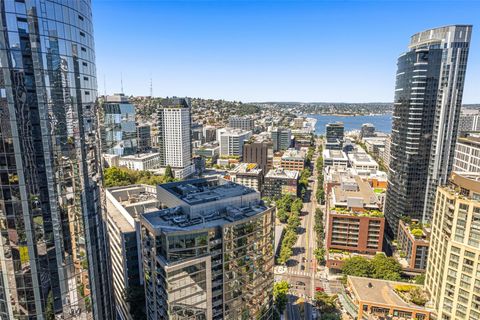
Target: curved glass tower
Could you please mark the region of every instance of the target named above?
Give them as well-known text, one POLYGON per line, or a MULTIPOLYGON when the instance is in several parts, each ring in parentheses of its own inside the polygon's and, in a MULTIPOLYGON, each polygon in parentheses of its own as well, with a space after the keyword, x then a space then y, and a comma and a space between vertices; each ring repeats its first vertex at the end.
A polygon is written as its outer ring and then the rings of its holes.
POLYGON ((471 25, 455 25, 426 30, 412 36, 409 51, 398 57, 392 130, 391 156, 385 211, 390 236, 396 235, 399 219, 404 216, 425 221, 431 221, 435 194, 437 186, 445 184, 451 170, 456 140, 470 40, 472 29, 471 25))
POLYGON ((106 267, 104 229, 101 214, 100 180, 101 176, 95 101, 97 92, 91 6, 89 0, 64 0, 60 1, 38 0, 0 0, 0 71, 0 299, 0 319, 111 319, 106 267))

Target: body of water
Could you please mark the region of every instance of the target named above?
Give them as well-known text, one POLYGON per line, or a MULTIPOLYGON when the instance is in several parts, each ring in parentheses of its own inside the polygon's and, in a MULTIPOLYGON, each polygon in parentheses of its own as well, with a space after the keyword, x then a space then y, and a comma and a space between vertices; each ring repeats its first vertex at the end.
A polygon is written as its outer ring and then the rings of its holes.
POLYGON ((367 123, 371 123, 375 126, 376 130, 381 132, 390 133, 392 125, 392 115, 390 114, 375 115, 361 116, 345 116, 323 115, 316 114, 306 116, 317 120, 315 127, 316 134, 325 134, 325 125, 329 123, 338 122, 343 122, 345 126, 345 131, 357 130, 361 129, 362 124, 367 123))

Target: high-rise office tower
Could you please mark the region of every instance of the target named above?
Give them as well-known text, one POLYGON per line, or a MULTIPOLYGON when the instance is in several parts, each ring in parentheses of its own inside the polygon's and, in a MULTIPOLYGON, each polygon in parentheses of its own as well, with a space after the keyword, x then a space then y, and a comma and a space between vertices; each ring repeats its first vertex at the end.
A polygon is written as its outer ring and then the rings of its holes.
POLYGON ((341 122, 338 122, 334 123, 330 123, 326 125, 326 141, 325 148, 328 149, 337 150, 341 150, 343 145, 344 133, 344 124, 341 122))
POLYGON ((218 130, 217 133, 219 137, 220 153, 221 156, 237 156, 242 158, 243 154, 243 147, 245 142, 252 136, 252 132, 240 129, 224 128, 218 130))
POLYGON ((291 130, 287 128, 274 128, 271 133, 271 137, 273 145, 273 151, 275 152, 288 149, 291 145, 292 143, 291 130))
POLYGON ((137 132, 135 118, 135 106, 129 102, 127 97, 123 94, 117 94, 105 97, 101 104, 100 120, 102 141, 102 152, 108 154, 113 154, 121 156, 125 156, 135 154, 137 151, 137 132))
POLYGON ((194 173, 194 167, 192 163, 191 125, 191 121, 190 104, 188 100, 183 98, 167 98, 162 101, 157 111, 158 123, 158 151, 160 155, 161 166, 171 166, 177 178, 184 178, 194 173))
POLYGON ((151 126, 148 124, 138 124, 136 125, 137 137, 137 151, 140 152, 146 152, 150 151, 152 147, 151 126))
POLYGON ((229 120, 228 127, 233 128, 240 129, 248 131, 253 131, 255 124, 254 120, 246 117, 233 116, 229 118, 229 120))
POLYGON ((399 56, 395 93, 389 178, 389 186, 386 199, 385 214, 391 234, 396 234, 398 220, 404 215, 417 219, 430 220, 436 187, 445 183, 452 166, 466 67, 471 31, 471 26, 448 26, 421 32, 412 36, 409 51, 399 56))
POLYGON ((263 172, 264 174, 273 167, 273 152, 272 143, 269 141, 257 141, 252 139, 252 141, 247 141, 243 146, 243 162, 250 163, 256 163, 263 172))
POLYGON ((94 55, 91 5, 89 1, 0 1, 0 46, 0 113, 0 195, 0 319, 110 319, 110 293, 106 259, 104 226, 101 214, 100 184, 101 180, 99 140, 96 115, 97 86, 94 55))
POLYGON ((452 172, 450 183, 437 189, 435 210, 433 214, 429 253, 425 283, 425 287, 429 291, 432 305, 431 307, 436 311, 437 319, 480 319, 480 202, 480 173, 462 172, 452 172))

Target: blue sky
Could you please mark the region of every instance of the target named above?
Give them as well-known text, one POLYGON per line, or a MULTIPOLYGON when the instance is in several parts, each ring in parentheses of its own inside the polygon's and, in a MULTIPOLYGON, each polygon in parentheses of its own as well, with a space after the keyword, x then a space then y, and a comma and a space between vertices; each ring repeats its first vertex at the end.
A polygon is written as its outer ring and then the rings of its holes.
POLYGON ((148 95, 152 77, 154 96, 184 96, 249 101, 305 101, 354 102, 393 101, 396 59, 407 47, 411 35, 428 28, 451 24, 474 24, 463 103, 480 103, 480 1, 299 1, 161 1, 93 0, 93 8, 99 91, 103 95, 105 79, 107 93, 120 92, 122 75, 125 94, 148 95))

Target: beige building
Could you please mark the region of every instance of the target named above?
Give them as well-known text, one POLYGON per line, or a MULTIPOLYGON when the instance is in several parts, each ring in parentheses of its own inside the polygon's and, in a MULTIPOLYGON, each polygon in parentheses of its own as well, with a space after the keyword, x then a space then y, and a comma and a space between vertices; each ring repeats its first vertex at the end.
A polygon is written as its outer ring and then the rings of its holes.
POLYGON ((431 303, 437 314, 437 319, 448 320, 480 319, 480 184, 480 173, 462 172, 453 172, 448 185, 437 189, 432 225, 432 230, 425 285, 431 296, 431 303))

